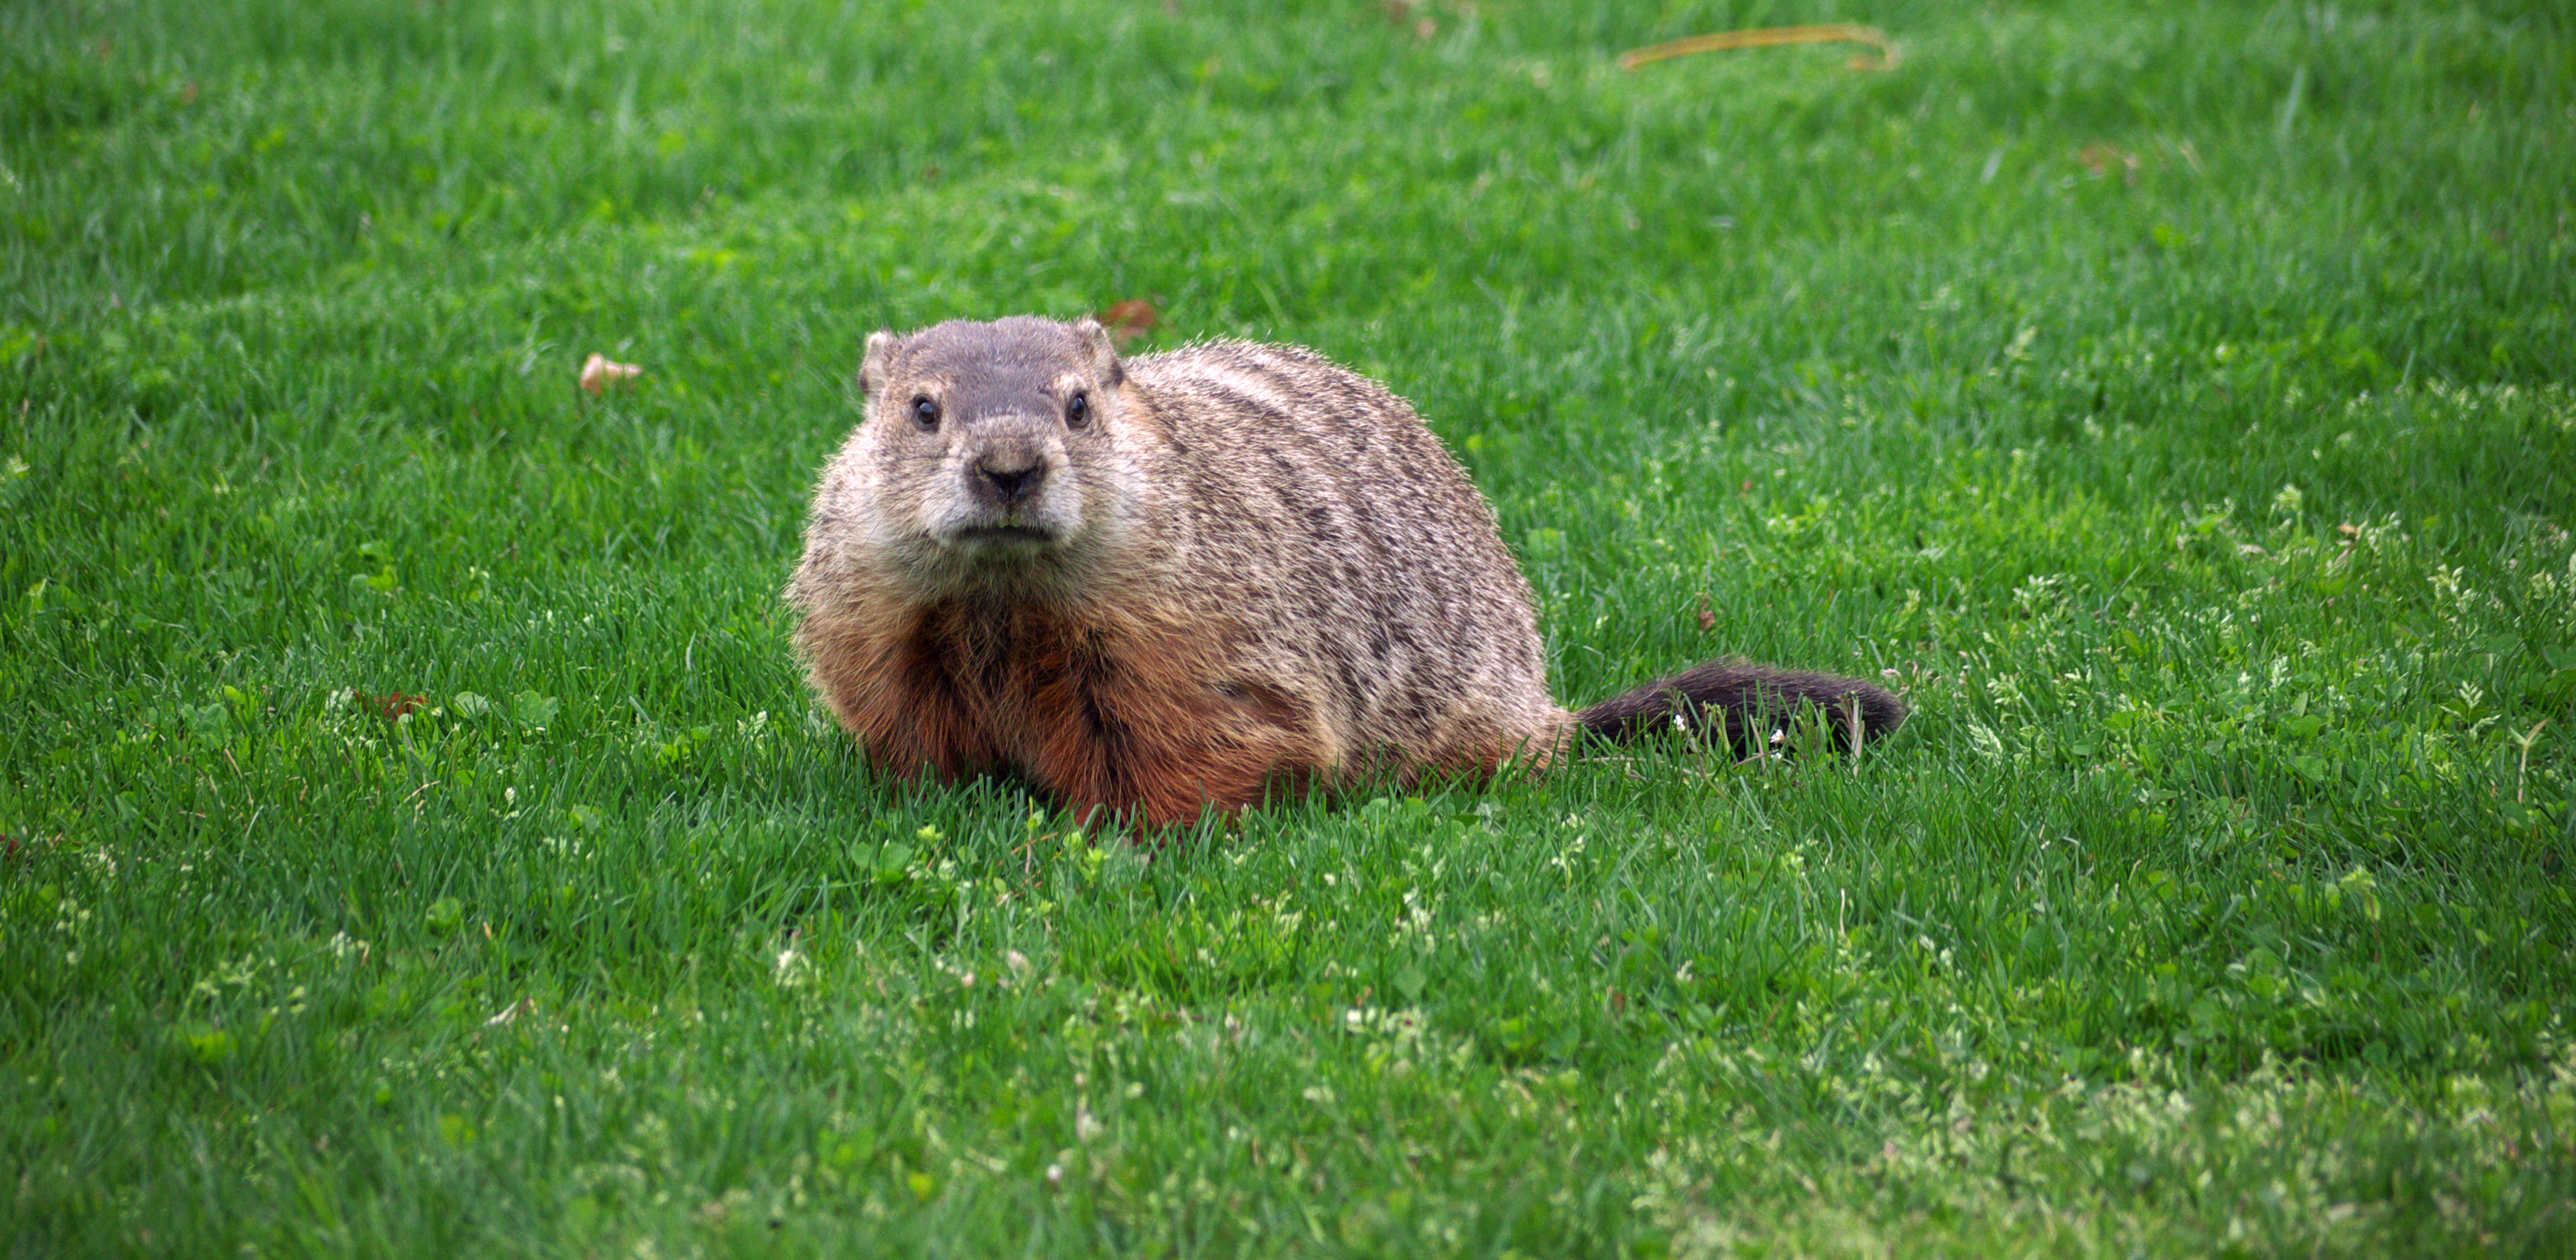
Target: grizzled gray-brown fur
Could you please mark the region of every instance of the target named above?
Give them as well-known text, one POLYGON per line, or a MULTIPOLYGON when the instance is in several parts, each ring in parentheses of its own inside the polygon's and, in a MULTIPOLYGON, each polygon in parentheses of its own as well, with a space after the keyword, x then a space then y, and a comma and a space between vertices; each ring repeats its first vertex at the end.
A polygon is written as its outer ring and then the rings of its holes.
POLYGON ((1902 721, 1903 706, 1883 690, 1847 679, 1717 661, 1573 714, 1549 697, 1530 594, 1480 494, 1410 408, 1382 387, 1303 349, 1227 341, 1123 360, 1099 324, 1015 318, 870 337, 862 370, 866 419, 823 472, 790 600, 805 614, 796 638, 818 692, 875 763, 899 775, 1017 773, 1068 804, 1131 811, 1163 824, 1365 774, 1489 774, 1508 765, 1543 767, 1565 753, 1579 728, 1618 739, 1678 718, 1748 746, 1799 703, 1817 703, 1873 737, 1902 721))

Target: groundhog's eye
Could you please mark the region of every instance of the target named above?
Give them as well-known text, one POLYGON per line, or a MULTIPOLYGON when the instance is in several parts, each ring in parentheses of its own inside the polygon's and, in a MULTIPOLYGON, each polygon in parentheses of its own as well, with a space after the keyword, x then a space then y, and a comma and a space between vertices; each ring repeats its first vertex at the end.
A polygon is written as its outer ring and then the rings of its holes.
POLYGON ((1068 402, 1065 409, 1066 420, 1070 428, 1080 429, 1087 425, 1089 418, 1089 408, 1086 393, 1076 392, 1068 402))
POLYGON ((935 402, 926 397, 918 397, 912 402, 911 413, 914 420, 923 430, 936 430, 939 418, 939 408, 935 402))

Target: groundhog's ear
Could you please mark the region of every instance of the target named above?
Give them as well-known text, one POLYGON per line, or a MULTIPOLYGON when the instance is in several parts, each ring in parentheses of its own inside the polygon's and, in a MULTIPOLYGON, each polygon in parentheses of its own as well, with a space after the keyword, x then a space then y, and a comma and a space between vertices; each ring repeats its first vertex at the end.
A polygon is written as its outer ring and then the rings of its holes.
POLYGON ((872 333, 867 339, 864 356, 858 375, 858 382, 866 395, 873 399, 884 388, 892 371, 894 355, 901 340, 889 331, 880 330, 872 333))
POLYGON ((1113 387, 1123 384, 1123 369, 1120 364, 1116 346, 1107 330, 1096 319, 1084 318, 1074 325, 1075 332, 1085 341, 1092 359, 1095 376, 1103 385, 1113 387))

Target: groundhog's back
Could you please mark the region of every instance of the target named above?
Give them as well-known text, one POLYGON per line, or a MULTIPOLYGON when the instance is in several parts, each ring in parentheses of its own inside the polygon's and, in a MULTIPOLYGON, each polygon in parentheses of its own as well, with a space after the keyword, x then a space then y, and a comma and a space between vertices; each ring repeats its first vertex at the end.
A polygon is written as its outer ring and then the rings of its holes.
POLYGON ((1512 758, 1547 759, 1568 719, 1549 697, 1529 588, 1498 534, 1491 510, 1460 467, 1407 404, 1379 385, 1303 349, 1224 341, 1129 360, 1134 396, 1153 407, 1168 446, 1149 473, 1168 542, 1174 594, 1211 617, 1247 628, 1243 663, 1260 676, 1294 680, 1349 769, 1377 757, 1464 769, 1512 758))

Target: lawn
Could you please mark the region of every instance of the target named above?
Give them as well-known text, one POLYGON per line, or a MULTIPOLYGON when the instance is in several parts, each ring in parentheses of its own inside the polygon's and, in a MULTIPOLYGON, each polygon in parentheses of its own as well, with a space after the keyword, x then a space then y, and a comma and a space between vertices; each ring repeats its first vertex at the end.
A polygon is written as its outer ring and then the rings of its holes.
POLYGON ((1137 0, 37 3, 0 12, 0 1254, 51 1255, 2570 1255, 2576 1229, 2576 21, 2551 3, 2307 5, 1137 0), (1887 678, 1915 715, 1865 756, 1731 760, 1675 741, 1603 753, 1540 780, 1273 806, 1140 840, 1000 783, 908 790, 875 777, 808 698, 781 601, 814 471, 857 419, 852 373, 869 330, 1132 302, 1160 313, 1133 354, 1223 335, 1306 343, 1408 396, 1482 485, 1537 592, 1559 697, 1578 705, 1718 654, 1887 678), (1852 68, 1853 45, 1725 51, 1623 71, 1622 50, 1707 30, 1871 21, 1898 43, 1892 68, 1852 68), (592 352, 645 369, 595 398, 575 385, 592 352))

